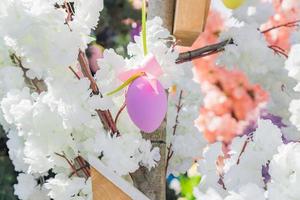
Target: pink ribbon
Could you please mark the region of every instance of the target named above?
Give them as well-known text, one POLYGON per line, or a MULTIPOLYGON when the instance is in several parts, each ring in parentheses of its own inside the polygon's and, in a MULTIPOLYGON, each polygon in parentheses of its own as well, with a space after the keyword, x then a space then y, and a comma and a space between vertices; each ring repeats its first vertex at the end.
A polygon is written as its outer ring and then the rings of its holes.
POLYGON ((134 75, 138 73, 145 73, 148 79, 150 84, 155 92, 158 93, 157 84, 157 78, 163 74, 162 68, 153 54, 148 54, 148 56, 143 60, 142 64, 138 68, 126 71, 119 74, 118 77, 120 80, 124 82, 130 78, 134 75))

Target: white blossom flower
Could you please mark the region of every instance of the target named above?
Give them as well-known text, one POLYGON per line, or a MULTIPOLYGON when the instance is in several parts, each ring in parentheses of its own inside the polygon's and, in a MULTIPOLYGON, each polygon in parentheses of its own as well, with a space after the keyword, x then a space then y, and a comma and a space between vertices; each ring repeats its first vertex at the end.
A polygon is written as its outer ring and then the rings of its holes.
POLYGON ((217 167, 217 162, 219 158, 219 156, 223 156, 222 149, 222 144, 220 143, 217 143, 210 145, 204 150, 203 154, 203 158, 199 162, 198 171, 200 172, 201 176, 201 181, 198 187, 200 191, 204 191, 210 188, 213 188, 220 193, 224 192, 222 187, 219 183, 220 176, 220 172, 217 167))
POLYGON ((230 151, 231 157, 225 163, 230 166, 225 166, 226 171, 224 177, 224 182, 227 189, 236 191, 240 185, 245 185, 249 183, 253 183, 262 188, 264 187, 264 183, 262 175, 262 167, 268 163, 272 158, 272 156, 276 153, 277 147, 283 144, 282 139, 282 135, 280 129, 274 125, 268 120, 259 120, 258 123, 258 127, 253 134, 253 139, 249 141, 244 151, 240 157, 240 153, 244 145, 244 140, 237 139, 238 141, 232 148, 231 153, 230 151))
POLYGON ((197 200, 223 200, 223 199, 218 192, 217 192, 212 188, 208 188, 205 192, 201 192, 198 188, 194 188, 194 192, 193 193, 197 200))
POLYGON ((242 5, 242 6, 238 8, 233 11, 232 16, 241 22, 255 24, 259 25, 266 22, 273 14, 274 16, 274 11, 272 3, 267 1, 253 0, 251 1, 245 1, 242 5))
POLYGON ((299 198, 300 194, 299 190, 297 189, 299 184, 300 162, 299 164, 300 146, 298 143, 288 143, 290 144, 280 146, 278 149, 278 154, 274 155, 272 160, 271 160, 269 172, 271 176, 271 181, 268 185, 268 195, 270 200, 277 200, 281 199, 290 200, 295 200, 299 198))
POLYGON ((7 142, 7 146, 9 149, 9 156, 13 163, 15 171, 21 171, 26 172, 28 169, 28 163, 27 165, 24 161, 25 154, 24 156, 24 138, 19 136, 17 131, 13 129, 11 129, 8 134, 7 136, 9 139, 7 142))
POLYGON ((47 194, 48 191, 44 188, 39 185, 38 184, 36 179, 34 175, 21 173, 17 176, 18 183, 14 185, 15 193, 15 195, 17 195, 19 199, 24 200, 50 200, 50 199, 47 194))
POLYGON ((72 197, 77 197, 81 191, 85 188, 85 179, 83 178, 76 177, 69 179, 66 175, 62 174, 58 174, 55 176, 56 177, 49 180, 45 184, 45 188, 49 190, 49 196, 54 199, 61 200, 70 200, 74 198, 72 197))
POLYGON ((229 192, 230 194, 223 200, 251 200, 255 199, 260 200, 266 200, 264 193, 265 191, 261 188, 254 184, 250 183, 249 184, 242 186, 239 188, 238 193, 234 192, 229 192))

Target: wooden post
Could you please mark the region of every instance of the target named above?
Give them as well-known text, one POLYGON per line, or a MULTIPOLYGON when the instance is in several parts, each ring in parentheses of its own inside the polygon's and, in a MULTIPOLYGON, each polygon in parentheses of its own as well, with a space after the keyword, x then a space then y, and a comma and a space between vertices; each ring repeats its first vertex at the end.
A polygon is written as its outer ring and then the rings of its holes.
POLYGON ((143 138, 151 141, 153 147, 159 147, 160 151, 161 158, 156 167, 151 169, 151 171, 144 167, 142 167, 134 173, 131 176, 133 180, 135 186, 149 198, 152 200, 166 200, 166 169, 165 171, 166 165, 166 118, 158 130, 151 134, 142 133, 143 138))
POLYGON ((166 28, 172 33, 173 29, 174 14, 175 6, 175 0, 149 0, 148 13, 147 19, 151 19, 157 16, 161 18, 163 21, 163 26, 166 28))
POLYGON ((176 7, 175 11, 174 22, 173 33, 177 40, 179 45, 186 46, 191 46, 198 37, 204 30, 206 23, 208 15, 211 0, 176 0, 176 7))
MULTIPOLYGON (((149 198, 152 200, 166 200, 166 124, 166 118, 158 130, 151 134, 146 134, 142 133, 143 138, 151 141, 154 148, 159 146, 161 158, 156 168, 153 168, 150 172, 146 167, 142 167, 131 175, 135 186, 141 191, 149 198)), ((172 33, 174 14, 175 4, 175 0, 149 0, 148 10, 148 14, 147 18, 151 19, 157 16, 163 20, 163 26, 169 30, 171 34, 172 33)))

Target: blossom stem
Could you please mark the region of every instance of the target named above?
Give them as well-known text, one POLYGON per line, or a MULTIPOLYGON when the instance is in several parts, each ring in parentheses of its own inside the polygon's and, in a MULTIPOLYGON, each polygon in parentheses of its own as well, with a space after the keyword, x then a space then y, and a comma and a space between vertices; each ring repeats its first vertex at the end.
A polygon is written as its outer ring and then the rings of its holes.
MULTIPOLYGON (((183 95, 183 90, 181 90, 180 93, 178 103, 176 106, 177 107, 177 111, 175 121, 175 125, 173 127, 173 136, 175 136, 177 128, 179 124, 179 115, 183 105, 182 103, 183 95)), ((168 167, 170 159, 171 159, 174 153, 174 151, 172 149, 172 142, 171 144, 170 142, 169 147, 167 147, 168 152, 167 155, 166 167, 165 171, 167 172, 168 167)))
POLYGON ((67 16, 65 20, 65 25, 66 23, 72 33, 72 30, 70 26, 69 22, 73 20, 72 17, 74 15, 74 11, 73 13, 71 6, 72 7, 70 3, 66 1, 64 1, 64 7, 67 13, 67 16))
POLYGON ((178 64, 190 61, 194 59, 200 58, 203 57, 214 54, 219 52, 224 51, 224 47, 229 44, 234 44, 233 41, 233 39, 228 39, 221 42, 203 47, 201 48, 190 51, 184 52, 185 53, 180 53, 178 58, 176 59, 176 63, 178 64))
MULTIPOLYGON (((22 69, 24 75, 23 75, 25 79, 26 80, 31 84, 36 91, 36 92, 40 94, 40 93, 44 91, 44 90, 40 88, 38 84, 39 80, 37 78, 33 79, 31 79, 26 76, 26 72, 29 70, 25 68, 22 63, 21 58, 20 58, 14 53, 12 54, 11 55, 12 61, 18 66, 22 69)), ((46 86, 45 86, 42 88, 46 88, 46 86)), ((40 81, 41 83, 43 82, 41 81, 40 81)), ((44 82, 43 85, 45 85, 44 82)))
POLYGON ((79 166, 79 170, 81 168, 82 170, 81 171, 83 172, 86 179, 89 177, 90 177, 90 173, 88 167, 89 169, 89 166, 87 162, 79 155, 79 156, 75 158, 75 162, 77 162, 79 166))
MULTIPOLYGON (((184 52, 179 54, 179 56, 176 61, 177 65, 178 64, 186 62, 191 61, 194 59, 200 58, 224 51, 224 47, 229 44, 234 44, 234 42, 232 38, 231 39, 225 40, 218 43, 199 48, 191 51, 184 52)), ((263 34, 265 34, 273 30, 284 27, 289 27, 287 28, 295 27, 299 26, 300 20, 296 20, 288 22, 269 28, 260 32, 263 34)), ((275 52, 283 55, 286 57, 287 57, 286 53, 283 52, 285 51, 280 51, 276 50, 276 51, 272 48, 275 52)))
POLYGON ((299 26, 298 23, 300 23, 300 20, 299 19, 297 20, 292 21, 277 25, 278 26, 274 26, 263 31, 260 32, 264 34, 276 29, 284 27, 295 27, 299 26))
POLYGON ((92 75, 87 61, 84 54, 80 49, 78 55, 78 60, 81 67, 83 73, 85 77, 87 77, 90 81, 91 85, 90 86, 94 94, 97 95, 99 94, 99 90, 97 84, 92 75))
POLYGON ((267 46, 271 49, 277 54, 283 55, 285 58, 288 58, 288 54, 284 52, 286 51, 282 48, 278 46, 274 45, 269 45, 271 46, 267 46))
POLYGON ((75 173, 83 170, 84 170, 84 169, 89 167, 89 165, 87 164, 83 166, 82 166, 74 171, 70 173, 69 177, 70 179, 73 175, 77 174, 75 173))
POLYGON ((122 112, 126 107, 126 102, 124 102, 122 106, 119 110, 116 116, 114 121, 115 123, 116 125, 117 123, 117 122, 119 118, 119 117, 122 112))
POLYGON ((80 77, 70 65, 69 68, 71 71, 75 76, 79 81, 80 79, 80 77))
MULTIPOLYGON (((91 73, 90 68, 87 61, 84 53, 80 50, 79 49, 78 60, 80 65, 83 73, 85 77, 86 77, 90 80, 91 84, 90 86, 94 94, 96 95, 100 94, 101 97, 104 97, 103 96, 100 92, 96 82, 93 77, 91 73)), ((116 134, 115 133, 118 135, 120 134, 114 121, 111 113, 110 110, 103 110, 105 111, 100 110, 96 110, 97 113, 105 129, 106 129, 112 132, 112 134, 116 134)))
POLYGON ((63 154, 55 153, 55 155, 56 155, 66 160, 66 161, 69 165, 74 173, 78 176, 79 176, 78 172, 70 160, 63 154))
POLYGON ((238 166, 240 162, 240 160, 247 147, 249 142, 249 138, 248 137, 246 141, 245 141, 241 151, 238 157, 238 159, 236 163, 238 166))

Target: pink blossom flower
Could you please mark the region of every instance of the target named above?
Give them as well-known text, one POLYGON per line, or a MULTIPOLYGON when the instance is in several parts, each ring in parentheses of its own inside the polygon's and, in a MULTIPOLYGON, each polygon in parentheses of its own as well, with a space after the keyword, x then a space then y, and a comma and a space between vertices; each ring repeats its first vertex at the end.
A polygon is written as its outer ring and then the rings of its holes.
MULTIPOLYGON (((225 144, 229 144, 234 137, 243 134, 244 130, 249 124, 252 121, 258 118, 260 109, 263 107, 268 99, 268 94, 258 85, 251 84, 245 74, 237 70, 227 70, 226 68, 215 65, 217 56, 216 54, 202 58, 193 60, 195 68, 197 79, 201 84, 201 89, 204 96, 203 106, 201 106, 199 118, 195 121, 196 125, 204 135, 208 142, 212 143, 217 141, 221 141, 225 144)), ((215 11, 211 11, 208 20, 205 32, 201 34, 194 44, 189 48, 182 48, 179 50, 192 50, 210 44, 218 42, 218 34, 223 27, 223 20, 220 15, 215 11)))

